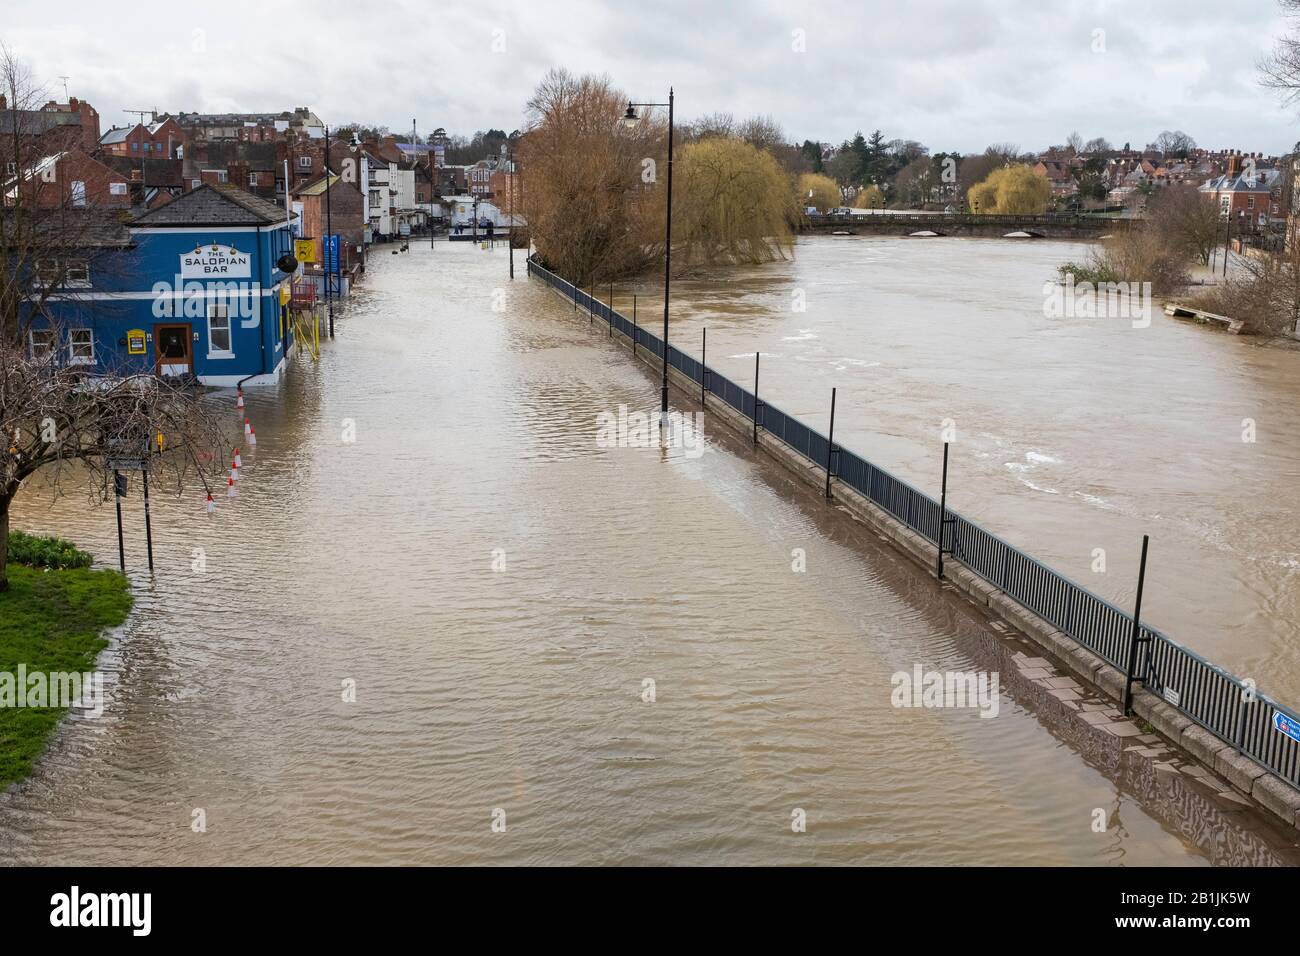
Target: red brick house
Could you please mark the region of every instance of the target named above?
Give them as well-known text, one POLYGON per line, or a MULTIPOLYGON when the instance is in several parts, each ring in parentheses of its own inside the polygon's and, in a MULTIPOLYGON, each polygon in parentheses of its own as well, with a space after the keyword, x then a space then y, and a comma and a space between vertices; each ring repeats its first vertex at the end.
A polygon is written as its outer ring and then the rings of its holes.
POLYGON ((32 164, 23 174, 0 178, 0 192, 6 205, 12 205, 20 191, 26 200, 39 208, 84 207, 99 208, 130 207, 132 199, 128 176, 100 162, 80 149, 52 153, 32 164))

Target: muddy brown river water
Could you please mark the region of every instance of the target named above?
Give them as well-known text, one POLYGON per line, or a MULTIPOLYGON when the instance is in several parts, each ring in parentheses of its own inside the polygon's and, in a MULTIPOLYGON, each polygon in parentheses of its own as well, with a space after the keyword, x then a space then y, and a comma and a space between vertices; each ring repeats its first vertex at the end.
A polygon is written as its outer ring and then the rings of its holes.
MULTIPOLYGON (((156 576, 145 574, 139 497, 127 502, 128 555, 138 607, 103 658, 111 698, 103 718, 67 720, 32 778, 0 796, 0 861, 11 863, 702 863, 1175 864, 1296 862, 1294 842, 1252 811, 1154 792, 1007 689, 992 720, 974 710, 893 708, 890 675, 899 670, 992 671, 1004 667, 1007 641, 970 607, 705 417, 707 448, 608 448, 597 442, 597 415, 656 404, 656 381, 537 281, 506 279, 505 249, 414 245, 407 255, 375 254, 318 365, 300 359, 280 386, 248 393, 259 446, 245 455, 239 498, 205 515, 200 493, 155 500, 156 576), (808 831, 792 832, 792 813, 802 810, 808 831)), ((896 243, 801 243, 797 261, 744 275, 720 288, 683 287, 683 331, 706 318, 720 358, 762 346, 774 401, 815 419, 832 382, 843 387, 839 437, 919 481, 934 472, 937 419, 946 409, 964 434, 953 503, 1073 572, 1096 544, 1114 551, 1103 589, 1122 599, 1141 529, 1157 532, 1150 618, 1213 654, 1268 668, 1268 683, 1294 686, 1293 540, 1282 495, 1297 412, 1280 399, 1298 358, 1162 323, 1128 337, 1096 327, 1036 326, 1008 302, 1034 303, 1017 285, 1054 256, 1053 247, 974 244, 946 259, 923 248, 914 278, 884 279, 909 250, 896 243), (1234 460, 1219 433, 1253 408, 1268 438, 1234 460), (809 285, 809 311, 794 318, 775 307, 796 281, 809 285), (927 345, 926 323, 937 341, 963 333, 964 348, 927 345)), ((110 562, 116 553, 112 509, 73 496, 51 503, 34 487, 20 498, 17 527, 66 535, 110 562)))

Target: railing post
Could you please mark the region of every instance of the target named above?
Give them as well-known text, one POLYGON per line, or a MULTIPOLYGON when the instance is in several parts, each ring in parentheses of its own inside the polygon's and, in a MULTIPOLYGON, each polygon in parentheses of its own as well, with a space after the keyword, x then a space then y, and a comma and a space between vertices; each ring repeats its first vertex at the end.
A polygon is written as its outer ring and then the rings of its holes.
POLYGON ((942 580, 944 575, 944 567, 943 556, 945 552, 944 547, 944 531, 947 523, 946 514, 946 491, 950 442, 943 441, 943 458, 941 488, 940 519, 937 532, 937 555, 936 572, 938 579, 942 580))
POLYGON ((702 327, 702 334, 701 373, 701 403, 702 407, 706 405, 707 383, 708 370, 706 362, 707 354, 707 327, 702 327))
POLYGON ((608 337, 612 338, 612 332, 613 324, 612 320, 614 312, 613 306, 614 298, 614 282, 610 283, 610 294, 608 306, 607 325, 608 323, 608 337))
POLYGON ((761 352, 756 349, 755 358, 755 373, 754 392, 753 415, 753 440, 756 445, 757 442, 759 425, 758 420, 760 403, 759 398, 759 361, 761 352))
POLYGON ((1128 715, 1131 709, 1132 693, 1132 686, 1137 659, 1138 644, 1140 639, 1140 617, 1148 549, 1149 536, 1144 534, 1143 538, 1130 645, 1126 670, 1123 700, 1123 714, 1128 715))
POLYGON ((636 356, 638 327, 637 312, 637 297, 634 293, 633 310, 633 329, 632 340, 634 359, 636 356))
POLYGON ((830 417, 827 454, 825 468, 826 472, 825 495, 827 499, 831 499, 832 457, 834 450, 833 435, 834 429, 836 398, 836 388, 833 387, 830 411, 830 417))

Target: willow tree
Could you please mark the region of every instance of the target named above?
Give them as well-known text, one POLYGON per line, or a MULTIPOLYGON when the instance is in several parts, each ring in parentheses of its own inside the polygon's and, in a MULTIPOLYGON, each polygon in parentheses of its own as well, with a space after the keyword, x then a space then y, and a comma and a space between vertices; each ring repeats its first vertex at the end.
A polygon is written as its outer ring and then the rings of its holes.
POLYGON ((828 176, 814 173, 805 173, 798 177, 796 189, 798 204, 801 208, 811 206, 824 213, 842 204, 839 187, 835 180, 828 176))
POLYGON ((684 269, 703 264, 754 264, 784 258, 791 245, 791 222, 797 211, 787 175, 773 155, 738 139, 714 138, 693 143, 683 149, 679 161, 681 188, 674 201, 674 261, 684 269))
POLYGON ((968 197, 971 208, 987 214, 1026 215, 1037 215, 1044 211, 1051 197, 1051 188, 1046 176, 1025 163, 996 169, 985 179, 969 190, 968 197))
MULTIPOLYGON (((667 122, 660 111, 629 127, 622 122, 629 98, 603 77, 575 77, 562 69, 548 72, 527 104, 528 129, 519 146, 523 186, 523 211, 538 255, 563 276, 582 285, 637 274, 658 266, 663 260, 665 231, 667 122)), ((732 135, 710 136, 678 148, 675 155, 673 230, 673 268, 687 269, 704 263, 768 261, 785 256, 796 209, 788 176, 771 153, 739 138, 751 126, 742 124, 732 135)))

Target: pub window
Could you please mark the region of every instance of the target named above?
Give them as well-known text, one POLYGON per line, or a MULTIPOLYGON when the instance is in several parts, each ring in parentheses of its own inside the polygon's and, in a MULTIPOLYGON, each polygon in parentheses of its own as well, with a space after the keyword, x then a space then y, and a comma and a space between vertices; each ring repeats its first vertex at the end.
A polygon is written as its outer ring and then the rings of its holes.
POLYGON ((232 353, 231 330, 228 305, 214 303, 209 305, 208 315, 209 353, 232 353))
POLYGON ((72 329, 69 333, 69 364, 95 364, 93 331, 89 329, 72 329))
POLYGON ((88 262, 82 259, 69 259, 64 262, 64 280, 66 284, 73 284, 88 285, 90 280, 88 262))
POLYGON ((54 286, 60 278, 58 259, 49 258, 37 260, 35 268, 38 284, 44 287, 54 286))
POLYGON ((31 352, 33 359, 46 358, 52 354, 55 343, 55 335, 52 329, 33 329, 28 332, 31 352))

